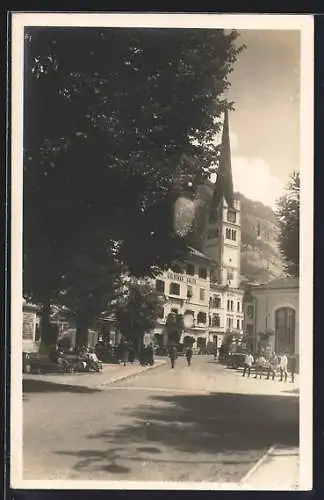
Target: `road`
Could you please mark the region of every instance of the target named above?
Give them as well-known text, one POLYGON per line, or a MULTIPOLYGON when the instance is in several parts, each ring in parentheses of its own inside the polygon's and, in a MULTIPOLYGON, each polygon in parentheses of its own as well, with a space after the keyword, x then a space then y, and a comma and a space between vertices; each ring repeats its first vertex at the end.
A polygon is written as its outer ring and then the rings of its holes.
POLYGON ((237 371, 227 370, 207 357, 195 357, 191 367, 187 367, 183 358, 178 359, 174 371, 168 364, 110 386, 105 386, 98 390, 64 386, 32 383, 24 388, 24 440, 23 445, 24 479, 50 479, 168 481, 196 481, 213 482, 239 481, 274 443, 287 448, 298 446, 298 398, 294 393, 292 385, 272 381, 246 380, 237 371))

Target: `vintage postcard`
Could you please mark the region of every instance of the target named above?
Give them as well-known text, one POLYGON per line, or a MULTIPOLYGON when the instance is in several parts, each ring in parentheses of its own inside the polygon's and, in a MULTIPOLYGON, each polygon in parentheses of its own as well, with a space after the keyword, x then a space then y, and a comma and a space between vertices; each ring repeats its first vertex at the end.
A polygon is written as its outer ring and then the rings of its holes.
POLYGON ((312 490, 313 334, 313 16, 276 15, 12 13, 11 73, 12 77, 11 254, 11 488, 29 489, 312 490))

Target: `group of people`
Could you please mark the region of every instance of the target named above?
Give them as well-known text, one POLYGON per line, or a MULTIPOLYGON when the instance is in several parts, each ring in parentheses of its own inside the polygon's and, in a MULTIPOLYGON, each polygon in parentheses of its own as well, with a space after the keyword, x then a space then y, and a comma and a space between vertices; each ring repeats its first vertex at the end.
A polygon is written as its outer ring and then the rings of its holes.
MULTIPOLYGON (((288 356, 284 353, 278 356, 275 352, 271 355, 270 359, 266 359, 264 355, 260 354, 254 358, 253 354, 251 352, 246 355, 244 360, 243 377, 246 375, 249 377, 253 366, 255 369, 255 377, 253 378, 258 378, 262 379, 262 375, 265 374, 268 381, 271 377, 273 381, 277 374, 280 373, 280 381, 287 382, 288 376, 288 356)), ((291 382, 293 383, 295 379, 296 363, 296 357, 292 355, 290 364, 291 382)))
MULTIPOLYGON (((176 360, 178 356, 178 351, 176 346, 174 345, 170 347, 169 351, 169 355, 171 364, 171 368, 174 369, 176 360)), ((193 354, 193 350, 192 347, 188 346, 187 346, 185 350, 185 355, 188 367, 189 365, 190 367, 193 354)))
POLYGON ((68 354, 57 344, 54 351, 50 353, 50 357, 64 372, 71 371, 94 371, 99 372, 102 368, 102 364, 97 355, 94 349, 88 346, 81 346, 73 352, 70 350, 68 354))

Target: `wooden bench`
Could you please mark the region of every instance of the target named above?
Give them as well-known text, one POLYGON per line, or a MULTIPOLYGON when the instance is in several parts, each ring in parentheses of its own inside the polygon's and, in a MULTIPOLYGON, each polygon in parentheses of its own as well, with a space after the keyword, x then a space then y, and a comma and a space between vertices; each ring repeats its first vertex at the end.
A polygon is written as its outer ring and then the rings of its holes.
POLYGON ((50 359, 47 355, 35 354, 30 354, 28 360, 26 364, 29 365, 29 372, 32 373, 39 373, 37 374, 44 373, 66 373, 70 372, 70 373, 74 371, 74 364, 70 362, 68 366, 57 363, 50 359))

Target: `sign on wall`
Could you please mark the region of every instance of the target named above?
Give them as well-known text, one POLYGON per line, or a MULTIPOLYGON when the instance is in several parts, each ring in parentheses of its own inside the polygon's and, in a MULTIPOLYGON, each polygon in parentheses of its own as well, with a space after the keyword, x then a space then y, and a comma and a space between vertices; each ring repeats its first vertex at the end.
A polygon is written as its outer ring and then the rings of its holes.
POLYGON ((35 312, 25 312, 24 310, 23 315, 23 339, 26 340, 34 340, 36 321, 36 316, 35 312))

